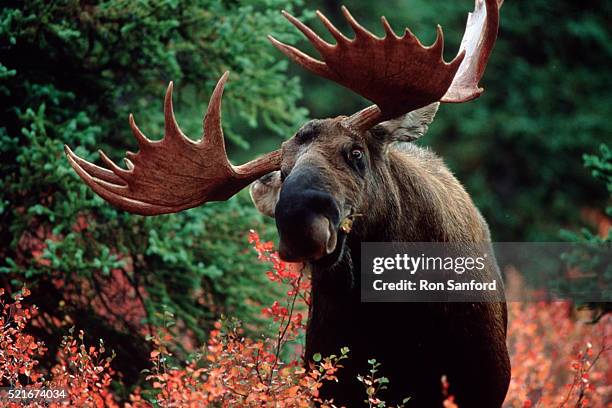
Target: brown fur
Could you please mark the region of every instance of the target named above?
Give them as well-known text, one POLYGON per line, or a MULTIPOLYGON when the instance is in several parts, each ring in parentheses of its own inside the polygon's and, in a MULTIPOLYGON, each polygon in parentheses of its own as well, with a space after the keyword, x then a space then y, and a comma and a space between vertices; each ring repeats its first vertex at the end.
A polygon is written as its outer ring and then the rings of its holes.
MULTIPOLYGON (((304 140, 297 136, 284 143, 282 150, 283 161, 281 171, 286 174, 301 166, 313 167, 325 179, 325 188, 334 198, 343 217, 351 213, 364 214, 355 221, 353 229, 338 245, 342 245, 337 261, 329 265, 314 260, 308 264, 312 274, 312 301, 306 339, 306 362, 316 353, 336 355, 342 346, 352 349, 346 367, 340 371, 340 383, 326 386, 321 394, 349 407, 362 405, 365 394, 354 376, 368 372, 367 359, 375 358, 382 363, 382 374, 392 380, 386 396, 393 404, 408 396, 412 397, 407 407, 441 407, 440 376, 447 375, 460 406, 471 408, 500 407, 508 387, 510 368, 505 341, 507 319, 505 303, 364 303, 360 301, 359 263, 361 242, 373 241, 436 242, 490 242, 488 226, 463 187, 434 153, 410 143, 394 143, 398 140, 412 140, 415 132, 401 136, 380 125, 365 134, 356 134, 341 125, 340 118, 319 121, 306 125, 315 129, 313 136, 304 140), (363 149, 367 163, 366 171, 361 175, 348 165, 343 155, 355 148, 363 149)), ((273 174, 254 196, 254 200, 277 192, 282 186, 280 174, 273 174)), ((500 277, 496 266, 485 272, 491 277, 500 277)))

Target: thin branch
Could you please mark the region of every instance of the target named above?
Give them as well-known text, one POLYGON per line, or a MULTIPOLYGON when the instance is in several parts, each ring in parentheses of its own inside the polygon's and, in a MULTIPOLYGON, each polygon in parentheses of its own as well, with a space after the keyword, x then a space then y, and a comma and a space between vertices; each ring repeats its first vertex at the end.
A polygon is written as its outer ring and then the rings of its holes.
MULTIPOLYGON (((275 368, 277 367, 284 338, 291 323, 296 301, 299 293, 299 289, 295 289, 295 292, 292 298, 291 304, 288 316, 287 321, 278 338, 277 341, 275 356, 274 362, 271 370, 268 382, 270 387, 273 377, 275 368)), ((294 287, 299 287, 303 274, 302 276, 301 272, 298 278, 294 287)))

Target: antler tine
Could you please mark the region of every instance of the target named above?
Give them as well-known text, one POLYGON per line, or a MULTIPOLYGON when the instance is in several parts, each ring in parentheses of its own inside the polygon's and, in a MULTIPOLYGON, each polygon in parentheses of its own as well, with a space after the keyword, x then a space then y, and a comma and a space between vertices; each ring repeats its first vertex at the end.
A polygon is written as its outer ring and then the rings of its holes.
POLYGON ((180 128, 176 120, 173 108, 173 100, 172 96, 173 92, 173 83, 174 82, 170 81, 165 95, 164 102, 164 126, 165 130, 164 137, 161 142, 170 142, 175 140, 178 138, 187 141, 191 141, 183 133, 180 128))
MULTIPOLYGON (((153 143, 154 141, 149 140, 142 132, 138 127, 135 122, 134 116, 130 112, 129 117, 129 124, 133 134, 136 140, 140 150, 142 150, 153 143)), ((134 156, 135 154, 131 152, 127 152, 128 156, 134 156)))
MULTIPOLYGON (((99 149, 98 152, 100 156, 104 163, 109 167, 113 174, 120 178, 125 185, 131 172, 129 170, 125 170, 116 165, 103 151, 99 149)), ((115 184, 114 180, 107 180, 115 184)))
POLYGON ((441 101, 453 103, 465 102, 477 98, 485 90, 477 85, 484 73, 488 60, 496 39, 499 25, 499 10, 504 0, 475 0, 475 9, 468 16, 465 32, 461 42, 460 49, 466 51, 466 58, 458 70, 453 82, 441 101))
POLYGON ((204 135, 206 135, 205 142, 207 144, 214 147, 222 157, 227 157, 226 154, 223 132, 221 125, 221 102, 225 84, 229 76, 229 72, 225 72, 216 85, 211 97, 203 123, 204 135))
POLYGON ((391 38, 399 39, 399 38, 393 29, 385 16, 381 16, 381 22, 385 30, 386 36, 390 37, 391 38))
POLYGON ((74 165, 76 165, 83 169, 87 173, 91 175, 96 178, 105 180, 112 183, 119 184, 124 184, 124 181, 116 175, 110 170, 100 167, 94 164, 90 163, 73 153, 71 149, 65 144, 64 149, 65 153, 70 161, 70 160, 74 161, 74 165))
POLYGON ((345 18, 351 27, 356 36, 356 39, 363 38, 368 38, 372 39, 377 38, 374 34, 369 31, 357 22, 348 9, 345 5, 341 6, 341 10, 345 18))
POLYGON ((322 54, 332 48, 332 45, 326 42, 311 29, 299 20, 287 12, 288 11, 282 10, 282 15, 297 28, 304 34, 315 48, 322 54))
POLYGON ((273 36, 269 35, 268 36, 269 41, 289 58, 299 65, 307 69, 317 75, 331 80, 334 76, 328 66, 323 62, 308 55, 296 48, 283 43, 277 40, 273 36))
POLYGON ((325 26, 330 33, 335 39, 339 45, 350 41, 350 39, 345 36, 338 28, 336 28, 326 16, 317 9, 316 14, 317 16, 325 26))
MULTIPOLYGON (((436 53, 440 55, 440 58, 443 63, 444 38, 444 36, 442 28, 439 24, 436 27, 436 39, 435 39, 433 44, 427 48, 429 49, 436 53)), ((461 55, 461 50, 459 55, 461 55)), ((465 57, 460 57, 463 58, 465 57)))
POLYGON ((100 156, 107 169, 88 162, 79 157, 66 145, 65 150, 69 163, 88 186, 108 202, 123 210, 143 215, 152 215, 176 212, 203 204, 204 202, 226 200, 259 177, 280 167, 280 151, 274 151, 236 168, 230 164, 226 156, 221 123, 221 99, 228 76, 227 71, 219 80, 211 97, 204 121, 204 139, 196 142, 186 137, 179 128, 173 111, 172 98, 173 83, 169 83, 164 102, 165 131, 163 140, 151 141, 140 131, 130 114, 130 126, 139 146, 138 153, 128 153, 129 158, 125 159, 127 170, 120 168, 100 150, 100 156))

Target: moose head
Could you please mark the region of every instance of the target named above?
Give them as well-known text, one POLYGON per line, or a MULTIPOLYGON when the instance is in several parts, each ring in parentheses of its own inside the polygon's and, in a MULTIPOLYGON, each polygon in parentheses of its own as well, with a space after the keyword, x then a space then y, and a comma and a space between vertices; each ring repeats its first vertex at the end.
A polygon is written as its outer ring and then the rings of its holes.
POLYGON ((138 153, 127 152, 126 169, 120 167, 99 151, 106 168, 87 162, 65 147, 70 164, 87 185, 108 202, 119 208, 136 214, 151 215, 178 212, 211 201, 226 200, 251 183, 251 195, 260 211, 275 217, 280 238, 280 254, 283 259, 293 261, 338 260, 344 239, 350 230, 353 219, 360 214, 376 214, 376 187, 388 161, 388 146, 394 142, 415 140, 426 131, 441 102, 450 103, 466 102, 479 96, 483 90, 478 86, 497 35, 501 0, 476 0, 475 11, 468 16, 467 26, 458 54, 449 64, 443 60, 443 33, 438 25, 436 41, 427 48, 407 29, 401 37, 395 33, 386 19, 381 18, 386 36, 379 38, 360 25, 344 6, 342 12, 354 32, 354 39, 347 38, 321 12, 316 14, 337 42, 331 45, 293 16, 283 11, 284 16, 302 32, 320 54, 323 60, 315 59, 295 48, 268 37, 276 47, 294 61, 315 74, 340 84, 373 102, 371 106, 351 115, 308 122, 279 149, 240 166, 230 165, 226 154, 221 123, 221 100, 228 73, 223 74, 213 91, 204 121, 204 137, 197 141, 187 138, 177 124, 172 107, 172 82, 168 88, 164 102, 165 124, 164 139, 157 141, 149 140, 138 128, 130 114, 129 122, 139 147, 138 153))

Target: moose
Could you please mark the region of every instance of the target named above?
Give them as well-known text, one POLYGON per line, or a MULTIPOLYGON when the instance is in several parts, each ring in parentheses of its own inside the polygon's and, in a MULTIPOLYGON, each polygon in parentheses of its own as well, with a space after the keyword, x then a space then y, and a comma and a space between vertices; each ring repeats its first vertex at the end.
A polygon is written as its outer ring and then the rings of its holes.
MULTIPOLYGON (((142 215, 154 215, 181 211, 212 201, 226 200, 249 185, 253 202, 262 213, 275 218, 279 239, 279 256, 286 261, 303 262, 311 273, 312 289, 306 339, 305 364, 316 354, 330 355, 347 346, 351 355, 339 373, 339 381, 325 386, 320 393, 339 406, 358 407, 364 403, 363 387, 355 377, 368 371, 367 359, 376 358, 391 384, 384 398, 395 403, 409 396, 407 407, 441 407, 443 398, 439 379, 445 375, 460 407, 501 407, 508 388, 511 369, 506 344, 507 311, 505 301, 449 303, 435 302, 407 303, 362 303, 360 297, 359 263, 362 242, 490 242, 489 227, 464 188, 435 153, 411 143, 426 133, 440 104, 472 101, 484 91, 478 86, 497 36, 501 0, 476 0, 475 10, 468 15, 467 26, 458 54, 449 64, 443 60, 443 32, 438 25, 436 42, 426 48, 408 29, 399 37, 385 18, 381 19, 386 35, 380 39, 358 23, 344 6, 342 11, 355 36, 349 39, 320 12, 316 14, 335 40, 335 44, 329 43, 295 17, 283 11, 284 16, 303 33, 322 57, 321 61, 270 36, 270 42, 291 59, 314 74, 336 82, 371 101, 375 104, 349 116, 309 121, 278 149, 237 167, 227 159, 221 124, 221 100, 228 73, 222 75, 213 92, 205 115, 203 137, 196 141, 186 137, 176 123, 172 103, 172 82, 169 86, 164 101, 165 129, 163 140, 151 141, 139 130, 130 114, 129 122, 140 151, 127 153, 124 170, 99 151, 105 168, 86 161, 65 147, 67 157, 74 170, 91 189, 111 204, 123 210, 142 215)), ((484 271, 490 277, 500 277, 497 265, 484 271)))

